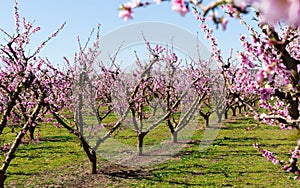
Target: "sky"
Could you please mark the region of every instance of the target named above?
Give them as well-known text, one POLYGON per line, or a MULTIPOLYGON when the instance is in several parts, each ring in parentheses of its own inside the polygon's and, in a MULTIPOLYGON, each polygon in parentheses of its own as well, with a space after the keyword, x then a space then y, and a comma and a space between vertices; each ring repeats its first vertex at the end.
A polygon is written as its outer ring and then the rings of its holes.
MULTIPOLYGON (((78 51, 77 37, 79 36, 83 42, 88 38, 91 30, 101 23, 101 36, 105 36, 110 33, 122 27, 132 24, 153 21, 171 24, 186 30, 194 34, 201 33, 199 25, 191 12, 183 17, 178 13, 171 10, 170 3, 165 2, 158 5, 153 5, 146 8, 139 8, 134 10, 134 19, 126 22, 118 17, 119 10, 118 9, 121 3, 127 2, 127 0, 39 0, 19 0, 20 17, 24 17, 29 21, 34 21, 34 26, 40 26, 41 30, 32 37, 32 46, 29 47, 32 51, 43 41, 57 29, 62 23, 66 22, 65 28, 60 32, 58 36, 49 42, 39 55, 47 58, 55 64, 59 64, 63 61, 63 57, 67 57, 68 59, 72 60, 75 52, 78 51)), ((240 49, 239 37, 246 29, 242 27, 234 20, 230 20, 227 30, 217 29, 216 34, 221 47, 227 56, 230 48, 240 49)), ((14 23, 14 0, 2 0, 0 3, 0 27, 9 33, 13 33, 15 28, 14 23)), ((200 37, 201 41, 208 46, 208 43, 200 37)), ((0 35, 0 41, 3 42, 3 35, 0 35)), ((158 33, 163 31, 157 28, 158 33)), ((125 35, 124 38, 129 37, 125 35)))

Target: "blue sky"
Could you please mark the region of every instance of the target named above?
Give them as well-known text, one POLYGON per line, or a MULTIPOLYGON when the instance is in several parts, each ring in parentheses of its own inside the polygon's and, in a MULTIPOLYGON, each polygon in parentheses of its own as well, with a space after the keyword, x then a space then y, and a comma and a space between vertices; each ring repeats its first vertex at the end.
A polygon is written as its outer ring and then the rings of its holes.
MULTIPOLYGON (((64 22, 66 22, 66 26, 59 35, 55 38, 41 51, 40 56, 47 57, 55 64, 60 64, 63 60, 63 55, 72 60, 74 53, 78 50, 77 39, 77 35, 84 41, 89 35, 90 31, 100 23, 101 25, 101 35, 107 34, 118 28, 130 24, 148 21, 157 21, 176 25, 193 33, 201 32, 199 25, 191 13, 183 17, 177 13, 172 11, 169 3, 164 3, 134 10, 134 19, 126 22, 118 17, 118 8, 121 3, 128 2, 123 0, 48 0, 19 0, 20 16, 26 18, 31 21, 35 20, 34 26, 40 26, 41 30, 33 38, 33 48, 44 40, 64 22)), ((220 28, 215 34, 220 42, 221 48, 228 52, 231 47, 239 50, 239 37, 246 30, 238 25, 235 20, 230 20, 227 31, 223 32, 220 28)), ((14 30, 14 0, 2 0, 0 4, 0 27, 6 30, 11 34, 14 30)), ((2 43, 3 35, 0 35, 2 43)), ((206 44, 205 40, 200 38, 206 44)))

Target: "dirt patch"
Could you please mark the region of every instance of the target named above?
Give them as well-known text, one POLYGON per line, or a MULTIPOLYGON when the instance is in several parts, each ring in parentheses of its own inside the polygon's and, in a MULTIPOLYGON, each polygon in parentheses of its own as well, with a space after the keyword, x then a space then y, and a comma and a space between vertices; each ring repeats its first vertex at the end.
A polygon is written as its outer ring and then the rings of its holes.
MULTIPOLYGON (((46 171, 32 175, 32 177, 22 183, 22 187, 67 187, 74 188, 91 187, 95 188, 100 187, 114 186, 121 187, 130 187, 130 185, 136 184, 140 181, 138 180, 149 177, 149 170, 137 167, 129 167, 111 163, 107 161, 101 161, 97 163, 98 167, 98 174, 89 174, 88 170, 89 168, 89 163, 85 162, 84 164, 76 165, 66 165, 59 169, 52 171, 46 171)), ((9 183, 8 187, 20 187, 20 185, 17 181, 13 181, 9 183)))

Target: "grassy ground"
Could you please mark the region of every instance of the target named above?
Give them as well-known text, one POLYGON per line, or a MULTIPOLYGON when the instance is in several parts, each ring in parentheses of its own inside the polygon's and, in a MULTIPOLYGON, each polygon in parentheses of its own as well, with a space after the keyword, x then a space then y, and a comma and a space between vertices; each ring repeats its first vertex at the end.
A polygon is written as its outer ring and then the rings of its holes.
MULTIPOLYGON (((63 129, 58 129, 50 125, 45 125, 38 127, 41 131, 41 142, 38 144, 31 143, 27 144, 22 144, 18 150, 16 156, 8 170, 8 178, 5 184, 9 187, 299 187, 299 183, 293 179, 293 176, 283 171, 279 165, 275 166, 254 149, 252 145, 256 141, 264 148, 270 150, 281 159, 288 159, 289 150, 293 149, 299 136, 296 131, 281 131, 277 128, 263 125, 248 131, 245 129, 254 127, 258 124, 249 118, 240 118, 236 119, 232 118, 224 124, 213 143, 205 149, 200 149, 203 144, 202 138, 204 131, 199 129, 195 132, 190 143, 182 151, 161 164, 157 164, 149 167, 129 167, 115 164, 103 159, 99 157, 98 162, 98 168, 99 172, 96 176, 88 174, 89 163, 77 139, 73 136, 63 129)), ((165 135, 158 136, 154 134, 148 134, 145 139, 146 145, 151 145, 151 142, 156 142, 161 138, 165 139, 165 135)), ((121 133, 120 137, 126 138, 126 133, 121 133)), ((134 139, 129 139, 129 144, 134 144, 134 139)), ((6 133, 6 137, 12 136, 13 133, 6 133)), ((130 133, 130 138, 132 138, 132 133, 130 133)))

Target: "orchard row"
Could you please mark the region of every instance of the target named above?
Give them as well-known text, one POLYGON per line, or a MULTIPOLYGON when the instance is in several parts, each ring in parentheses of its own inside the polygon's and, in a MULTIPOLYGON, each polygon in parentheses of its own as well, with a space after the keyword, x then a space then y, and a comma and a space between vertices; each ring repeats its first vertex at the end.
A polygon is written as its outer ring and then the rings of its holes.
MULTIPOLYGON (((299 43, 298 26, 288 25, 281 25, 275 28, 272 24, 264 23, 258 14, 257 18, 261 31, 257 31, 245 22, 239 14, 247 12, 245 7, 239 7, 232 2, 223 1, 208 7, 207 12, 211 9, 221 6, 229 16, 236 16, 241 21, 241 25, 248 28, 250 34, 241 36, 240 40, 244 50, 235 54, 231 53, 230 57, 226 59, 222 56, 212 28, 209 28, 205 17, 195 7, 194 14, 211 45, 212 61, 206 61, 201 59, 183 60, 178 57, 173 49, 151 44, 145 39, 145 46, 149 54, 149 59, 143 61, 136 55, 134 70, 126 71, 120 67, 116 61, 116 56, 112 57, 109 65, 103 63, 98 58, 101 51, 99 47, 99 26, 93 42, 93 32, 88 40, 92 42, 91 48, 88 43, 83 45, 78 41, 80 50, 75 55, 73 62, 65 58, 67 69, 63 70, 58 67, 54 67, 48 59, 44 59, 38 56, 41 49, 63 29, 64 24, 38 47, 33 53, 29 53, 26 47, 31 41, 32 36, 39 31, 41 27, 35 27, 25 19, 20 19, 16 1, 15 14, 15 23, 16 29, 14 35, 1 30, 7 37, 7 43, 1 44, 0 101, 0 133, 4 135, 4 129, 20 130, 12 143, 5 143, 3 147, 5 158, 0 171, 0 181, 3 187, 6 176, 6 171, 25 135, 38 142, 39 132, 35 139, 35 129, 38 123, 51 122, 58 127, 62 127, 78 137, 81 144, 91 163, 91 173, 96 173, 97 149, 113 134, 130 124, 137 135, 137 155, 143 155, 143 140, 148 133, 162 125, 167 126, 175 144, 178 140, 177 135, 200 115, 206 120, 206 127, 210 125, 209 119, 216 112, 219 124, 231 109, 234 116, 237 109, 247 108, 248 114, 271 125, 279 125, 282 130, 293 128, 299 129, 299 43), (114 124, 108 127, 102 122, 112 114, 117 115, 118 119, 114 124), (71 120, 64 117, 66 113, 74 114, 71 120)), ((266 157, 275 164, 281 164, 285 170, 296 174, 295 178, 298 179, 299 170, 297 164, 297 160, 300 153, 300 145, 293 149, 291 159, 287 162, 278 160, 271 152, 261 149, 255 142, 254 146, 266 157)), ((223 23, 221 19, 214 19, 215 23, 223 23)))

